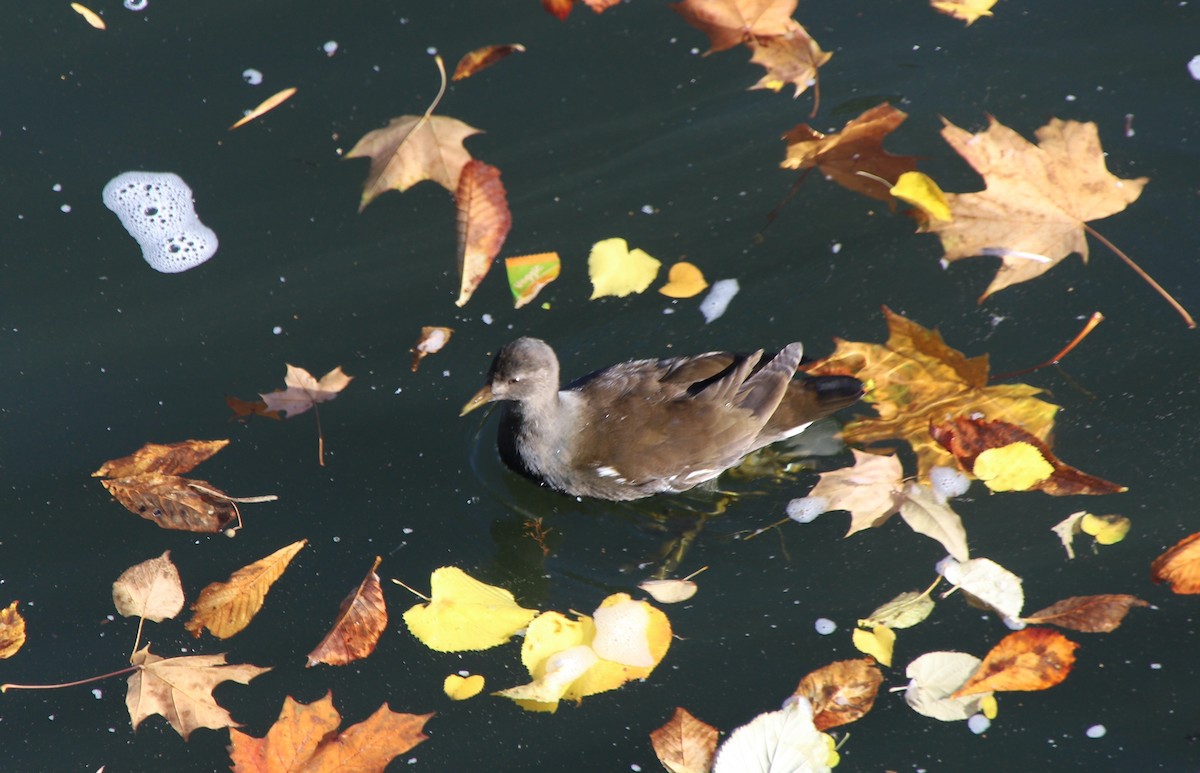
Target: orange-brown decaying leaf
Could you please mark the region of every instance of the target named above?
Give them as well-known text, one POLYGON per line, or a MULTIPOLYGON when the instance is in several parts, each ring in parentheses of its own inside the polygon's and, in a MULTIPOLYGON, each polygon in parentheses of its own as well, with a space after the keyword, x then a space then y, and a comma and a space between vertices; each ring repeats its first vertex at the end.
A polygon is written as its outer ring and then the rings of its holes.
POLYGON ((455 195, 457 207, 458 256, 457 261, 460 279, 460 294, 455 304, 461 307, 466 303, 486 275, 504 242, 513 222, 498 168, 477 160, 471 160, 463 167, 455 195))
POLYGON ((527 50, 522 44, 501 44, 481 47, 466 54, 459 61, 452 76, 452 80, 456 81, 468 78, 482 70, 493 65, 514 52, 523 52, 527 50))
POLYGON ((884 308, 890 335, 885 345, 838 340, 834 354, 806 368, 810 374, 855 375, 869 386, 863 402, 873 404, 879 418, 853 420, 844 427, 841 435, 848 444, 867 444, 899 438, 910 443, 918 457, 920 479, 926 480, 933 466, 954 466, 954 457, 929 436, 929 421, 942 421, 961 415, 979 414, 990 419, 1000 419, 1019 425, 1043 440, 1050 435, 1057 406, 1033 397, 1043 390, 1024 384, 988 385, 988 357, 984 355, 970 359, 946 345, 937 331, 926 328, 884 308))
POLYGON ((916 169, 916 156, 896 156, 884 150, 881 143, 908 117, 906 113, 884 103, 868 110, 846 123, 841 132, 826 135, 805 124, 798 125, 783 136, 787 149, 787 156, 780 167, 791 169, 819 168, 822 173, 849 190, 893 204, 895 200, 889 191, 901 175, 916 169))
POLYGON ((870 711, 883 679, 882 673, 872 657, 834 662, 811 672, 800 681, 794 694, 808 699, 812 706, 815 729, 822 731, 855 721, 870 711))
POLYGON ((102 480, 102 484, 114 498, 130 511, 162 528, 215 534, 239 516, 236 505, 217 489, 205 481, 155 473, 150 473, 127 477, 102 480))
POLYGON ((719 734, 716 728, 698 719, 681 707, 677 707, 671 719, 662 726, 650 734, 652 746, 660 762, 672 773, 706 773, 710 770, 719 734))
POLYGON ((17 610, 18 601, 12 601, 9 606, 0 611, 0 659, 6 659, 11 657, 19 651, 25 642, 26 638, 26 628, 24 619, 17 610))
POLYGON ((793 21, 791 17, 797 6, 797 0, 684 0, 669 6, 684 18, 686 22, 706 34, 710 41, 709 53, 727 50, 753 38, 786 35, 793 21))
POLYGON ((449 341, 454 331, 450 327, 434 326, 423 326, 418 340, 410 350, 413 355, 411 366, 412 372, 417 372, 421 361, 428 355, 440 351, 449 341))
POLYGON ((260 394, 270 411, 281 411, 288 418, 304 413, 316 404, 333 400, 354 378, 345 374, 339 366, 328 372, 318 382, 306 369, 287 364, 285 378, 286 389, 260 394))
POLYGON ((131 455, 105 462, 99 469, 92 473, 92 477, 120 478, 151 473, 160 473, 166 475, 181 475, 193 469, 227 446, 230 441, 226 439, 219 440, 188 440, 170 444, 147 443, 131 455))
POLYGON ((754 53, 750 62, 763 66, 767 72, 752 88, 779 91, 788 84, 794 85, 793 99, 812 86, 818 97, 814 99, 814 115, 819 104, 819 91, 817 87, 818 69, 832 58, 832 53, 823 51, 818 44, 807 32, 803 26, 790 19, 784 34, 768 37, 751 37, 745 45, 754 53))
POLYGON ((234 773, 382 773, 392 760, 425 740, 423 726, 433 714, 415 715, 392 712, 385 703, 368 719, 340 731, 341 717, 333 705, 331 692, 312 704, 302 704, 289 697, 285 698, 279 717, 263 738, 255 738, 236 730, 230 729, 230 759, 234 773))
POLYGON ((1033 145, 1016 132, 990 117, 988 130, 974 135, 944 120, 943 137, 985 180, 986 189, 975 193, 946 194, 954 219, 925 223, 923 230, 939 235, 948 261, 984 255, 1003 258, 1001 267, 981 299, 1010 285, 1036 278, 1073 253, 1079 253, 1085 262, 1089 253, 1083 224, 1118 213, 1138 198, 1149 178, 1119 179, 1108 171, 1095 124, 1053 119, 1035 132, 1039 144, 1033 145))
POLYGON ((956 698, 977 693, 992 691, 1033 691, 1047 689, 1060 683, 1068 676, 1075 660, 1074 651, 1078 645, 1053 629, 1030 627, 1010 634, 1000 641, 987 655, 974 674, 951 696, 956 698))
POLYGON ((250 401, 242 400, 236 397, 227 395, 225 399, 228 406, 235 415, 230 418, 239 420, 252 415, 257 415, 276 420, 281 420, 281 417, 277 411, 272 411, 268 410, 265 401, 250 401))
POLYGON ((1058 460, 1042 440, 1018 426, 1002 421, 985 421, 958 416, 947 422, 931 422, 929 431, 932 438, 949 451, 968 472, 973 472, 976 458, 985 450, 1004 447, 1020 441, 1032 445, 1054 469, 1051 476, 1031 487, 1054 496, 1111 494, 1124 492, 1128 488, 1085 473, 1058 460))
POLYGON ((347 158, 370 157, 371 163, 360 202, 360 212, 378 195, 390 189, 402 191, 423 180, 433 180, 452 193, 457 189, 460 170, 472 158, 463 145, 465 138, 482 132, 454 118, 432 115, 425 119, 421 116, 407 115, 392 119, 387 127, 369 132, 346 154, 347 158))
POLYGON ((1070 597, 1023 618, 1024 622, 1034 624, 1049 624, 1083 632, 1109 632, 1118 628, 1129 611, 1133 606, 1148 607, 1149 603, 1134 596, 1125 594, 1101 594, 1088 596, 1070 597))
POLYGON ((226 664, 224 655, 185 656, 165 659, 150 653, 148 645, 134 654, 130 663, 138 668, 128 680, 126 703, 133 729, 137 729, 142 720, 156 714, 163 716, 186 741, 198 726, 213 729, 238 726, 230 714, 215 701, 211 691, 220 683, 231 680, 245 685, 257 676, 272 669, 245 664, 226 664))
POLYGON ((225 582, 213 583, 203 589, 191 608, 194 616, 184 625, 197 639, 206 627, 212 635, 223 639, 231 637, 242 630, 260 610, 271 586, 283 573, 292 559, 306 544, 308 540, 300 540, 238 570, 225 582))
POLYGON ((1151 579, 1157 583, 1166 582, 1170 584, 1172 592, 1179 594, 1200 594, 1200 531, 1181 540, 1153 561, 1151 567, 1151 579))
POLYGON ((382 559, 377 556, 372 567, 360 585, 341 603, 338 616, 331 629, 308 656, 307 668, 318 664, 341 665, 366 657, 372 653, 380 637, 386 628, 388 619, 384 597, 376 571, 382 559))

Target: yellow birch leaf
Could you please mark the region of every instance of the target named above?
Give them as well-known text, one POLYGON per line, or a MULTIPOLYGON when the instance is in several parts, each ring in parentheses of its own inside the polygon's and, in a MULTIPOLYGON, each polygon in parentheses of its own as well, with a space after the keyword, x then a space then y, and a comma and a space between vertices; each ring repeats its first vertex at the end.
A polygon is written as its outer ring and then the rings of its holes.
POLYGON ((699 268, 688 262, 681 261, 671 265, 668 276, 668 283, 658 290, 661 294, 674 298, 689 298, 698 294, 708 287, 708 284, 699 268))
POLYGON ((272 585, 284 572, 292 559, 308 543, 305 539, 293 543, 237 571, 225 582, 215 582, 204 588, 191 608, 193 616, 184 626, 197 639, 206 627, 212 635, 222 639, 230 638, 244 628, 260 610, 272 585))
POLYGON ((852 642, 858 650, 874 658, 882 665, 887 667, 891 666, 896 635, 892 629, 885 625, 874 625, 871 630, 856 628, 852 635, 852 642))
POLYGON ((479 694, 484 689, 485 681, 484 676, 476 674, 465 677, 458 674, 452 674, 445 677, 443 688, 446 695, 456 701, 469 699, 479 694))
POLYGON ((431 649, 443 652, 482 650, 501 645, 533 619, 537 612, 519 606, 509 591, 477 581, 456 567, 441 567, 431 574, 431 597, 429 603, 415 605, 404 613, 404 621, 414 636, 431 649))
POLYGON ((1118 515, 1110 515, 1098 516, 1088 513, 1080 519, 1080 527, 1083 532, 1094 537, 1096 542, 1102 545, 1110 545, 1122 541, 1129 531, 1131 524, 1130 520, 1126 517, 1118 515))
POLYGON ((18 601, 13 601, 9 606, 0 611, 0 659, 6 659, 11 657, 19 651, 25 642, 26 638, 26 627, 24 619, 17 610, 18 601))
POLYGON ((238 128, 274 109, 290 98, 297 92, 297 88, 293 87, 289 87, 276 93, 265 100, 228 128, 231 130, 238 128))
POLYGON ((913 205, 934 220, 948 222, 953 219, 949 205, 944 193, 933 179, 920 172, 910 171, 902 174, 894 185, 889 191, 893 196, 913 205))
POLYGON ((606 296, 624 297, 632 293, 640 293, 646 290, 658 274, 662 263, 640 249, 629 250, 626 239, 617 237, 603 240, 594 244, 588 258, 589 277, 593 285, 593 291, 590 300, 606 296))
POLYGON ((77 2, 71 2, 70 7, 84 18, 91 27, 100 30, 106 30, 106 25, 103 19, 96 13, 89 8, 77 2))
POLYGON ((1002 447, 988 449, 978 454, 972 473, 993 491, 1025 491, 1050 477, 1054 472, 1054 466, 1048 462, 1038 449, 1029 443, 1023 441, 1019 441, 1002 447))

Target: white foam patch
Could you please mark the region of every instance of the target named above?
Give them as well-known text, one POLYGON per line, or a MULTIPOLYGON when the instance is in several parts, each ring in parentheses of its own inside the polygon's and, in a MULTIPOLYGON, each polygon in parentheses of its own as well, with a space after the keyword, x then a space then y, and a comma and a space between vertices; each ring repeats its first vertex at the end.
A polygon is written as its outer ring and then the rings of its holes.
POLYGON ((116 213, 125 228, 141 246, 144 259, 156 270, 166 273, 178 273, 195 267, 211 258, 219 247, 216 234, 201 222, 195 212, 191 189, 179 176, 168 172, 125 172, 109 181, 104 188, 102 196, 106 206, 116 213))
POLYGON ((648 635, 650 616, 644 601, 629 600, 597 609, 593 616, 596 632, 591 648, 603 659, 635 667, 652 667, 656 661, 650 650, 648 635))
POLYGON ((700 304, 700 310, 708 324, 724 314, 729 304, 740 289, 737 279, 722 279, 713 284, 708 294, 700 304))

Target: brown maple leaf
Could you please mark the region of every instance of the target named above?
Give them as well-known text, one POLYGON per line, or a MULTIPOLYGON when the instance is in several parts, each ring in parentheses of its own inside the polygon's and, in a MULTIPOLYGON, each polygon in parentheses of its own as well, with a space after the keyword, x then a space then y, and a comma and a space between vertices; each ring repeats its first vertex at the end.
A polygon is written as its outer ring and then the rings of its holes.
POLYGON ((909 441, 918 457, 920 479, 926 481, 933 466, 955 466, 954 457, 929 436, 930 421, 942 421, 962 415, 980 414, 986 418, 1003 420, 1020 425, 1040 439, 1049 437, 1058 407, 1034 397, 1044 390, 1024 384, 988 385, 988 356, 969 358, 946 345, 937 331, 928 329, 884 307, 890 336, 884 345, 838 340, 834 354, 806 368, 810 374, 854 375, 869 386, 863 402, 873 405, 879 417, 852 420, 841 431, 846 443, 867 444, 893 439, 909 441))
POLYGON ((472 158, 463 145, 465 138, 482 132, 454 118, 433 115, 425 116, 406 115, 392 119, 388 126, 369 132, 346 154, 346 158, 370 157, 371 163, 359 206, 360 213, 378 195, 390 189, 404 191, 422 180, 433 180, 452 193, 456 190, 461 169, 472 158))
POLYGON ((786 32, 780 35, 751 37, 745 44, 754 52, 750 62, 763 66, 768 72, 750 89, 767 89, 778 92, 789 83, 794 86, 793 98, 797 97, 811 86, 814 88, 814 115, 819 105, 818 68, 827 63, 833 54, 824 51, 799 23, 789 19, 786 32))
POLYGON ((307 540, 299 540, 233 573, 226 582, 215 582, 205 587, 191 607, 193 617, 184 625, 197 639, 205 627, 211 634, 223 639, 231 637, 242 630, 260 610, 272 585, 281 576, 297 553, 307 544, 307 540))
MULTIPOLYGON (((577 0, 542 0, 543 8, 549 13, 562 21, 568 17, 574 5, 577 0)), ((618 4, 621 0, 581 0, 584 4, 589 6, 597 15, 611 7, 618 4)))
POLYGON ((148 646, 134 653, 130 663, 138 669, 129 677, 126 702, 134 731, 145 718, 157 714, 163 716, 186 741, 194 729, 201 727, 215 729, 238 726, 230 714, 215 701, 211 691, 220 683, 231 680, 245 685, 257 676, 272 669, 245 664, 226 664, 224 655, 185 656, 165 659, 151 653, 148 646))
POLYGON ((462 307, 468 301, 489 270, 495 257, 499 254, 512 223, 512 219, 498 168, 474 159, 463 167, 456 192, 458 245, 457 262, 460 279, 460 293, 455 305, 462 307))
POLYGON ((342 601, 337 618, 332 628, 308 656, 307 668, 318 664, 341 665, 366 657, 373 652, 380 637, 386 628, 388 619, 385 601, 376 571, 382 559, 377 556, 372 567, 358 588, 342 601))
POLYGON ((710 47, 706 54, 727 50, 756 37, 761 38, 788 34, 793 22, 792 17, 797 5, 797 0, 685 0, 670 5, 689 24, 703 32, 709 37, 710 47))
POLYGON ((256 738, 231 728, 229 752, 233 773, 336 773, 344 771, 359 773, 382 773, 392 760, 427 739, 422 727, 434 714, 415 715, 392 712, 385 703, 368 719, 340 731, 341 717, 333 705, 332 693, 327 693, 325 697, 310 704, 301 704, 289 696, 285 700, 278 719, 263 738, 256 738))
POLYGON ((1084 224, 1118 213, 1138 198, 1149 178, 1119 179, 1107 170, 1096 124, 1053 119, 1035 132, 1039 144, 1032 145, 1019 134, 990 117, 988 130, 974 135, 945 120, 942 136, 985 180, 984 191, 962 194, 946 193, 953 220, 926 222, 922 230, 939 235, 948 261, 980 256, 1000 257, 1003 264, 980 300, 1006 287, 1038 277, 1072 253, 1079 253, 1085 262, 1089 256, 1084 224))
POLYGON ((305 369, 287 363, 286 368, 285 383, 286 389, 267 393, 260 394, 269 411, 281 411, 288 418, 304 413, 319 403, 333 400, 354 378, 343 373, 340 366, 328 372, 318 381, 305 369))
POLYGON ((894 198, 889 191, 903 173, 916 170, 916 156, 896 156, 884 150, 881 143, 908 117, 906 113, 884 103, 868 110, 846 123, 841 132, 826 135, 805 124, 798 125, 783 136, 787 149, 787 156, 780 166, 786 169, 805 169, 816 167, 826 176, 847 189, 894 205, 894 198))

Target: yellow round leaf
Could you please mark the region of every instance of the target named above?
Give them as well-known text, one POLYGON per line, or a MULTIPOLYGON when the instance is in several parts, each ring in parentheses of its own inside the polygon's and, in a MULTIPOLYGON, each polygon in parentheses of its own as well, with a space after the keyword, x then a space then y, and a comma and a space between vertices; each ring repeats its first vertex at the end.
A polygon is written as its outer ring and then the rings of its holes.
POLYGON ((456 674, 452 674, 445 677, 443 688, 447 696, 454 700, 466 700, 479 694, 484 687, 485 681, 483 675, 471 675, 466 677, 456 674))
POLYGON ((1080 527, 1083 532, 1094 537, 1097 543, 1104 545, 1110 545, 1122 541, 1130 529, 1131 523, 1127 517, 1116 515, 1097 516, 1089 513, 1084 515, 1080 521, 1080 527))
POLYGON ((668 276, 668 283, 658 290, 661 294, 674 298, 689 298, 698 294, 706 288, 708 284, 699 268, 688 262, 678 262, 671 266, 668 276))
POLYGON ((978 455, 972 473, 994 491, 1025 491, 1050 477, 1055 468, 1045 459, 1037 448, 1022 440, 1002 447, 987 449, 978 455))
POLYGON ((643 292, 657 276, 661 263, 640 249, 629 250, 625 239, 619 237, 603 240, 594 244, 588 258, 588 269, 593 288, 592 299, 610 295, 620 297, 643 292))
POLYGON ((482 583, 454 567, 443 567, 434 571, 431 577, 431 603, 416 605, 404 613, 404 619, 411 632, 429 648, 444 652, 487 649, 504 643, 534 617, 537 611, 519 607, 509 591, 482 583))
POLYGON ((988 720, 994 720, 998 714, 998 703, 994 694, 988 694, 980 703, 979 707, 981 712, 988 720))

